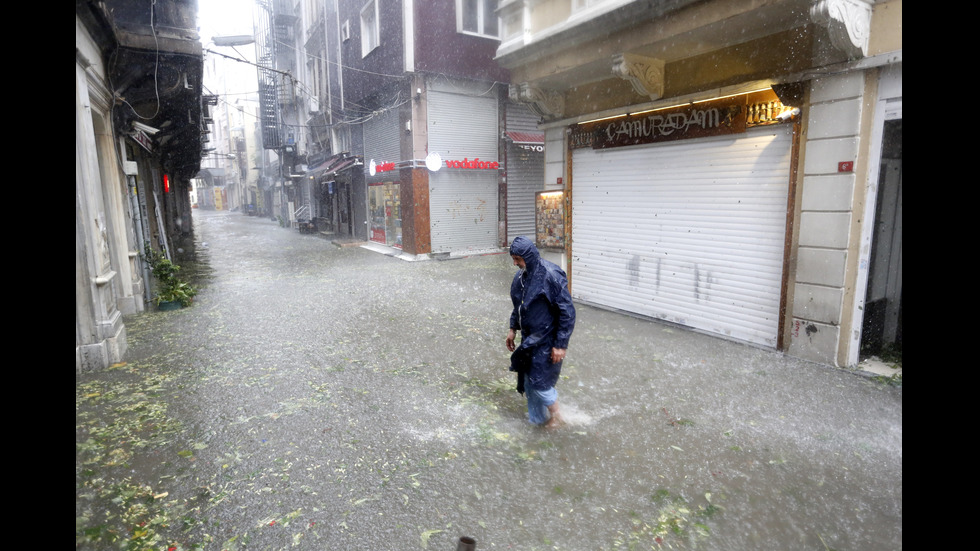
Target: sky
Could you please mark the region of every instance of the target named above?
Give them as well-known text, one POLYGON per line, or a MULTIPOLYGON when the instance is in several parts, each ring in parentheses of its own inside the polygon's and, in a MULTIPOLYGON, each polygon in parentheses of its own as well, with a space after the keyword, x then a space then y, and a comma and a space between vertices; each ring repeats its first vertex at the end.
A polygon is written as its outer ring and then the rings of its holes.
MULTIPOLYGON (((212 38, 218 36, 253 35, 252 13, 255 7, 255 0, 199 0, 198 11, 198 20, 200 39, 203 48, 223 55, 255 60, 255 45, 231 47, 221 47, 213 45, 212 38)), ((257 79, 255 67, 247 64, 224 60, 206 51, 204 55, 219 59, 223 80, 215 81, 213 76, 205 76, 205 86, 213 93, 223 94, 231 103, 238 95, 253 93, 257 90, 257 79)))
POLYGON ((252 12, 255 5, 254 0, 199 0, 199 17, 200 37, 202 44, 207 48, 214 36, 253 35, 252 18, 252 12))

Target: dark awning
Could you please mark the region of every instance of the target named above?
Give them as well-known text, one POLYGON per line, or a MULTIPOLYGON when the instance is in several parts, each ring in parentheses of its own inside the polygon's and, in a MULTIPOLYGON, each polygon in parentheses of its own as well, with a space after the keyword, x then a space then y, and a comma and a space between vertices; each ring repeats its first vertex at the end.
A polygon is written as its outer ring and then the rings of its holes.
POLYGON ((336 163, 344 157, 344 153, 340 153, 327 158, 327 159, 318 164, 308 168, 306 172, 309 177, 317 177, 329 170, 332 165, 336 163))
POLYGON ((359 163, 360 159, 356 156, 351 156, 347 152, 334 155, 322 162, 307 170, 306 174, 313 178, 317 178, 321 176, 329 176, 359 163))
POLYGON ((334 174, 344 170, 360 164, 359 158, 355 157, 350 157, 343 160, 330 169, 330 173, 334 174))
POLYGON ((515 144, 540 145, 544 144, 544 133, 509 131, 505 135, 515 144))

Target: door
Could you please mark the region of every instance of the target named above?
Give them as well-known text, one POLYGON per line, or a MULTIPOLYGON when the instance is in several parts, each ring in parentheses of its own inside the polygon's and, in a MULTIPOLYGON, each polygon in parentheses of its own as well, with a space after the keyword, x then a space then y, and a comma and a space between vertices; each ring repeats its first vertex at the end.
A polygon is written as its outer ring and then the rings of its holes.
POLYGON ((884 127, 876 204, 864 315, 862 325, 861 356, 881 355, 892 357, 897 354, 900 358, 902 347, 902 142, 902 119, 886 121, 884 127))

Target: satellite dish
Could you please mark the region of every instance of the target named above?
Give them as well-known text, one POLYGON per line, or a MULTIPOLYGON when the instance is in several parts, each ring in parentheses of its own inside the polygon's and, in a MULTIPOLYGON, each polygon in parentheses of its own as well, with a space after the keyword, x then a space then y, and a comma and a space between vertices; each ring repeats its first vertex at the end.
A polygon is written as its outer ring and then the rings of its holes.
POLYGON ((441 156, 436 152, 432 152, 427 155, 425 162, 427 169, 432 172, 436 172, 441 168, 442 162, 441 156))
POLYGON ((376 168, 376 164, 374 160, 372 159, 369 164, 369 172, 370 176, 375 176, 377 171, 376 168))

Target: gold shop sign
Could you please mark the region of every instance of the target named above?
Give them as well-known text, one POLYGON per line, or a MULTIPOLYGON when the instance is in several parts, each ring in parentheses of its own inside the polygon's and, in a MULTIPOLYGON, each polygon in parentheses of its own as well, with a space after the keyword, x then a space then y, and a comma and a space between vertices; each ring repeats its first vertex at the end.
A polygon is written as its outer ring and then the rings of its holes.
POLYGON ((601 149, 740 133, 751 127, 784 122, 777 117, 785 110, 773 91, 768 90, 758 92, 615 118, 576 125, 571 128, 569 147, 601 149))

